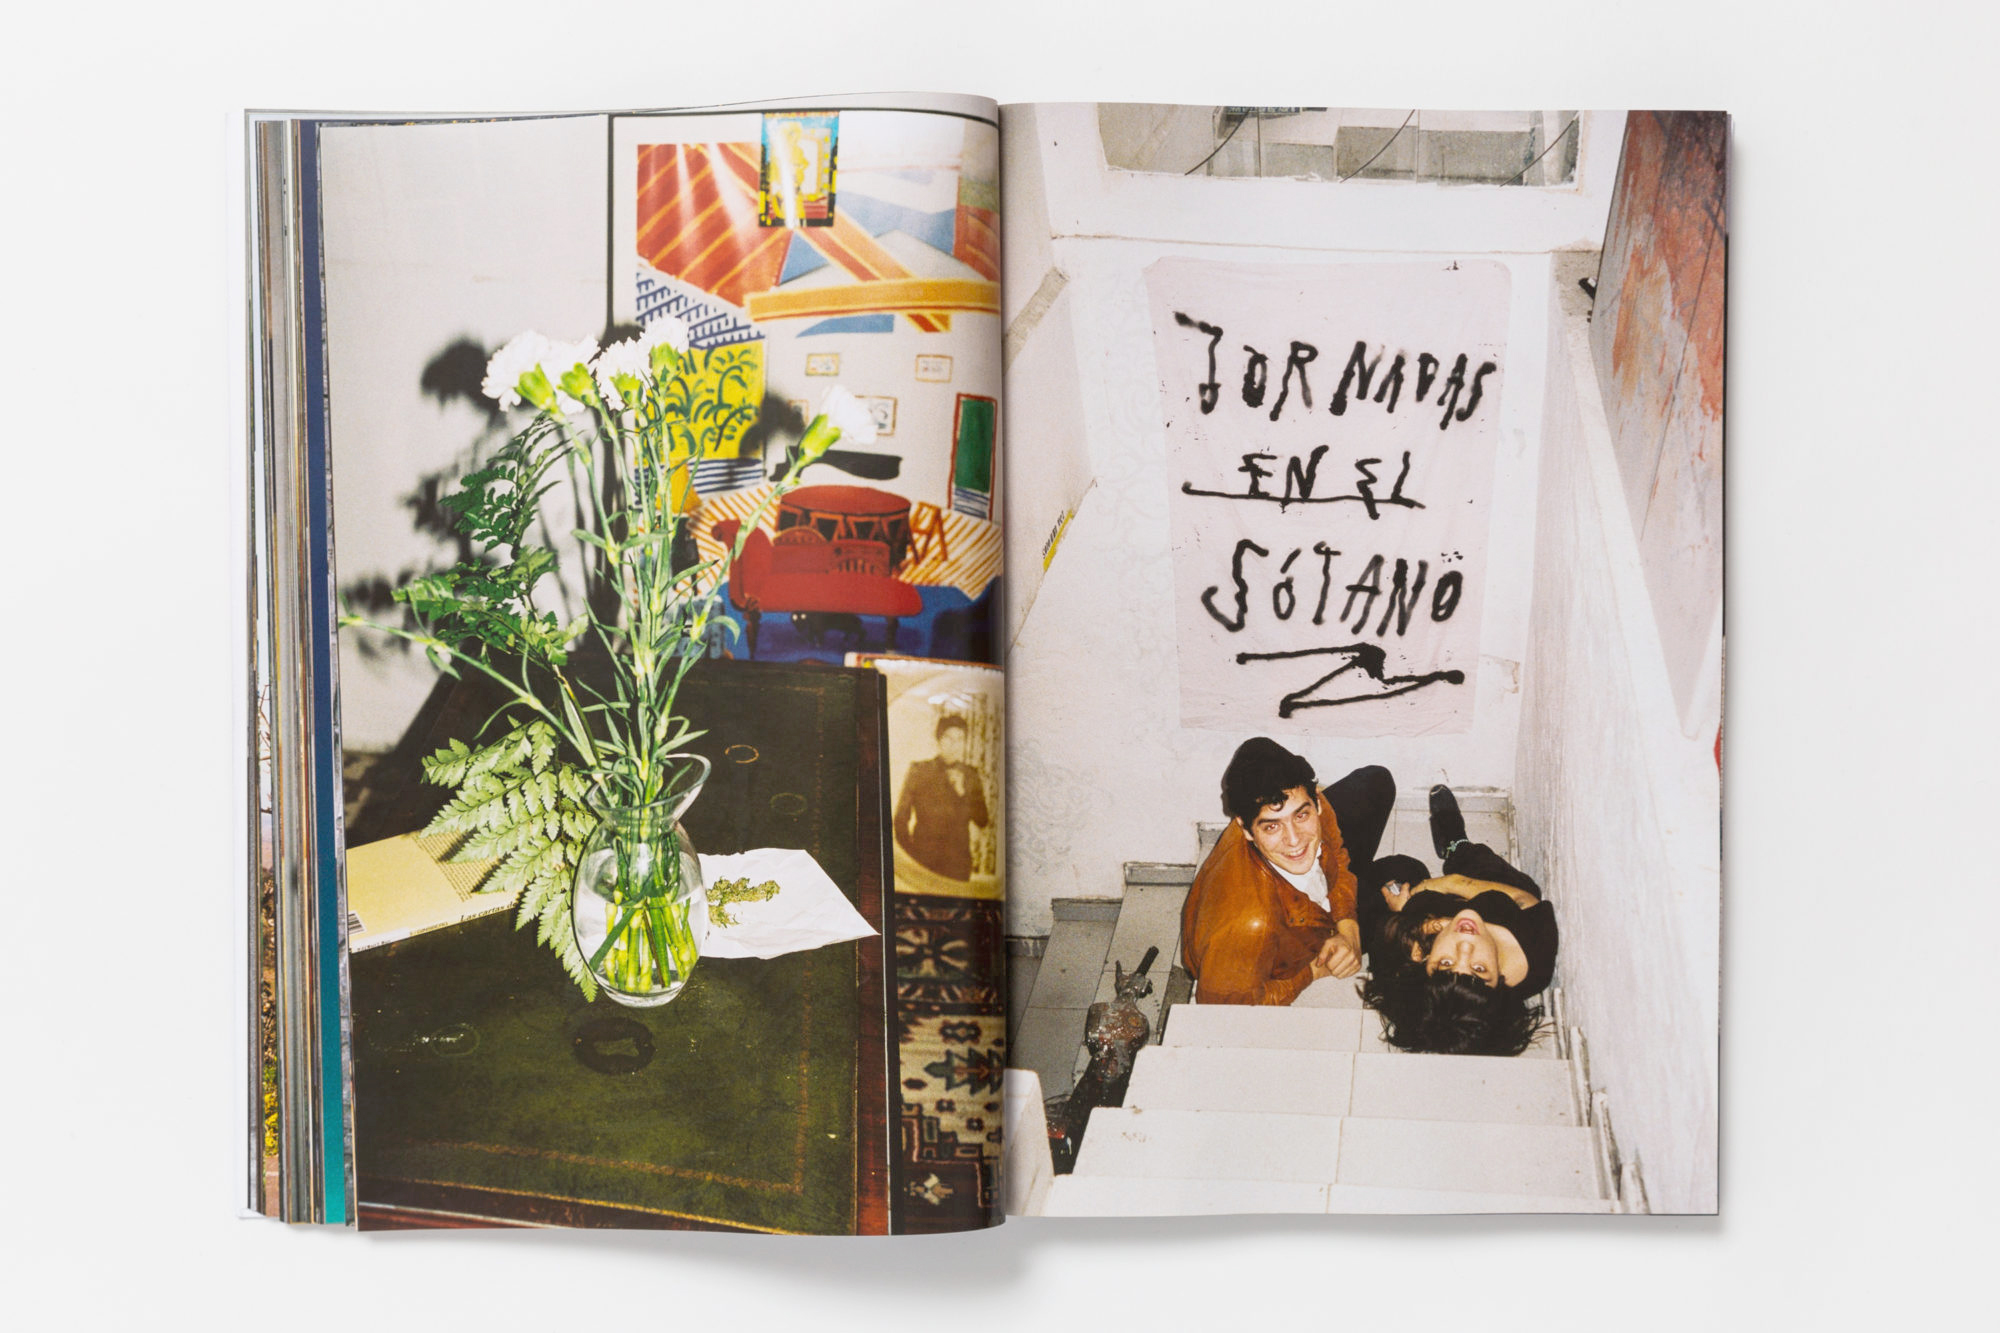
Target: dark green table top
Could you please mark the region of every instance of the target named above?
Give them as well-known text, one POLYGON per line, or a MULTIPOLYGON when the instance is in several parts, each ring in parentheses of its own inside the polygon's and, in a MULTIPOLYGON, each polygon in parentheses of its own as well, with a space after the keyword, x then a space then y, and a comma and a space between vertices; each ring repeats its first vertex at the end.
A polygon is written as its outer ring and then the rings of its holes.
MULTIPOLYGON (((357 1160, 364 1225, 400 1225, 448 1216, 569 1225, 714 1226, 821 1233, 881 1231, 888 1148, 880 938, 763 960, 703 959, 683 994, 657 1010, 627 1009, 604 999, 588 1004, 530 931, 514 932, 511 911, 356 955, 352 961, 357 1160)), ((719 662, 697 670, 682 691, 683 710, 710 732, 692 746, 714 762, 714 776, 683 822, 698 850, 720 854, 765 845, 808 849, 878 931, 883 929, 879 677, 865 670, 719 662)), ((441 742, 481 707, 469 696, 434 712, 426 733, 441 742)))

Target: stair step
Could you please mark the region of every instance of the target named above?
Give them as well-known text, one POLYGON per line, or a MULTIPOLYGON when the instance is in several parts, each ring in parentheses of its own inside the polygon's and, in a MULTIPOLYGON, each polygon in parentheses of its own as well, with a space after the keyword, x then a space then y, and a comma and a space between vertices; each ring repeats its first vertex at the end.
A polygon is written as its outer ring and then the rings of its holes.
MULTIPOLYGON (((1339 1050, 1406 1055, 1382 1041, 1380 1019, 1373 1011, 1362 1008, 1295 1004, 1288 1006, 1215 1005, 1183 1004, 1172 1009, 1162 1040, 1166 1044, 1312 1050, 1339 1050)), ((1548 1025, 1519 1059, 1561 1061, 1553 1025, 1548 1025)), ((1330 983, 1320 981, 1307 989, 1309 994, 1330 983)), ((1330 1001, 1337 993, 1337 987, 1326 992, 1330 1001)))
POLYGON ((1056 898, 1051 900, 1051 917, 1057 921, 1086 921, 1115 922, 1120 910, 1120 899, 1115 896, 1056 898))
POLYGON ((1140 1051, 1123 1105, 1150 1110, 1227 1111, 1434 1121, 1575 1126, 1567 1061, 1518 1061, 1502 1057, 1358 1054, 1330 1051, 1165 1044, 1140 1051))
POLYGON ((1617 1207, 1612 1201, 1558 1196, 1376 1188, 1294 1182, 1169 1178, 1130 1178, 1070 1175, 1057 1177, 1044 1199, 1044 1216, 1153 1216, 1276 1213, 1421 1214, 1610 1213, 1617 1207))
MULTIPOLYGON (((1416 857, 1434 873, 1440 873, 1441 861, 1430 839, 1428 789, 1420 791, 1400 793, 1378 849, 1378 856, 1399 853, 1416 857)), ((1484 843, 1511 862, 1516 860, 1513 832, 1513 812, 1511 798, 1505 793, 1489 789, 1482 791, 1459 790, 1455 792, 1471 840, 1484 843)))
POLYGON ((1101 1107, 1092 1112, 1075 1165, 1075 1175, 1168 1178, 1195 1178, 1333 1183, 1338 1181, 1342 1121, 1339 1117, 1250 1112, 1196 1111, 1101 1107))
MULTIPOLYGON (((1382 857, 1395 852, 1415 856, 1437 874, 1440 860, 1431 842, 1429 826, 1428 791, 1400 792, 1376 852, 1382 857)), ((1511 862, 1516 860, 1513 832, 1513 807, 1509 794, 1488 788, 1480 791, 1458 790, 1456 794, 1471 839, 1488 845, 1511 862)), ((1197 864, 1204 860, 1228 822, 1196 821, 1197 864)))
POLYGON ((1137 1179, 1100 1176, 1059 1175, 1044 1197, 1044 1215, 1086 1217, 1307 1213, 1322 1214, 1328 1210, 1329 1184, 1319 1183, 1258 1180, 1168 1179, 1137 1179))
POLYGON ((1355 1056, 1345 1052, 1162 1045, 1140 1051, 1124 1101, 1125 1107, 1161 1110, 1263 1111, 1339 1117, 1348 1113, 1351 1103, 1355 1056))
POLYGON ((1036 977, 1035 989, 1028 1002, 1031 1008, 1085 1008, 1092 1002, 1115 928, 1115 919, 1056 919, 1036 977))
POLYGON ((1031 1005, 1024 1011, 1020 1027, 1010 1032, 1010 1063, 1013 1067, 1034 1070, 1047 1097, 1066 1095, 1074 1085, 1076 1058, 1083 1039, 1087 1013, 1085 1008, 1056 1008, 1031 1005))
POLYGON ((1161 1026, 1167 979, 1178 956, 1181 913, 1193 867, 1126 863, 1123 901, 1093 998, 1097 1001, 1110 1001, 1115 995, 1115 964, 1122 963, 1129 971, 1138 967, 1149 947, 1160 951, 1149 972, 1153 991, 1135 1001, 1157 1034, 1161 1026))
POLYGON ((1291 1008, 1343 1008, 1360 1010, 1363 1006, 1359 992, 1359 976, 1346 978, 1325 978, 1313 982, 1293 1000, 1291 1008))
POLYGON ((1503 1057, 1360 1053, 1354 1057, 1349 1115, 1362 1118, 1576 1126, 1568 1062, 1559 1060, 1525 1060, 1503 1057))
POLYGON ((1006 1211, 1011 1214, 1038 1215, 1044 1211, 1046 1198, 1055 1179, 1041 1086, 1033 1070, 1007 1069, 1004 1075, 1004 1119, 1005 1133, 1002 1168, 1006 1211))
POLYGON ((1165 1045, 1212 1046, 1258 1049, 1353 1051, 1363 1049, 1362 1037, 1364 1026, 1371 1032, 1378 1028, 1371 1015, 1359 1009, 1194 1004, 1177 1006, 1171 1012, 1164 1039, 1165 1045))
POLYGON ((1335 1183, 1366 1186, 1599 1198, 1601 1194, 1590 1130, 1568 1126, 1476 1123, 1350 1117, 1343 1126, 1340 1174, 1335 1183))
POLYGON ((1128 888, 1135 884, 1178 886, 1184 893, 1191 885, 1197 866, 1189 863, 1126 862, 1123 866, 1123 881, 1128 888))
POLYGON ((1594 1199, 1600 1197, 1590 1131, 1566 1126, 1464 1123, 1251 1112, 1163 1110, 1106 1107, 1093 1111, 1074 1171, 1079 1176, 1261 1180, 1594 1199))
POLYGON ((1052 928, 1035 972, 1034 985, 1013 1036, 1010 1059, 1014 1066, 1036 1070, 1046 1097, 1062 1096, 1071 1090, 1079 1066, 1086 1017, 1114 930, 1116 899, 1057 901, 1052 928), (1109 903, 1114 915, 1096 915, 1096 906, 1109 903))

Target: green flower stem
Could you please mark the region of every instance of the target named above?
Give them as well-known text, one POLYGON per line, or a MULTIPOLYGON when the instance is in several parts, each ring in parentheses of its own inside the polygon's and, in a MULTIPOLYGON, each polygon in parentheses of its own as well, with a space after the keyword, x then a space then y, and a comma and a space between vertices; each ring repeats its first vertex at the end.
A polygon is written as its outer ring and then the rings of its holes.
POLYGON ((615 897, 606 904, 607 935, 589 959, 590 968, 596 969, 603 963, 607 955, 613 955, 618 948, 633 919, 633 913, 629 910, 621 910, 623 904, 621 899, 615 897))
POLYGON ((473 667, 497 682, 515 696, 517 700, 540 714, 585 755, 591 754, 587 732, 572 733, 562 720, 531 692, 522 688, 480 659, 434 637, 371 621, 359 616, 343 615, 338 622, 343 626, 362 626, 392 635, 428 648, 434 648, 445 653, 457 661, 473 667))
POLYGON ((662 986, 671 986, 678 976, 685 976, 687 968, 678 950, 674 949, 669 940, 667 903, 661 899, 650 899, 646 904, 647 924, 654 955, 659 963, 662 975, 661 982, 662 986))
MULTIPOLYGON (((438 667, 454 675, 466 664, 504 688, 508 701, 494 715, 525 704, 542 736, 534 772, 551 761, 558 741, 581 762, 574 771, 562 760, 573 801, 587 785, 596 804, 651 806, 673 785, 673 755, 703 733, 675 714, 679 690, 702 655, 709 629, 726 611, 729 572, 751 538, 841 434, 823 415, 812 418, 781 474, 746 519, 726 554, 676 570, 673 544, 692 520, 674 504, 698 463, 757 414, 750 364, 716 366, 712 353, 680 354, 654 347, 649 372, 619 380, 620 406, 614 410, 587 371, 572 365, 560 378, 563 393, 585 405, 572 419, 560 410, 554 385, 540 369, 522 377, 522 394, 540 409, 535 419, 473 473, 447 502, 458 531, 479 545, 480 554, 441 574, 424 576, 397 593, 422 633, 342 616, 425 648, 438 667), (576 537, 587 548, 583 608, 564 626, 534 607, 535 582, 558 564, 552 546, 526 540, 544 496, 565 473, 575 494, 576 537), (580 635, 606 654, 613 668, 607 689, 567 672, 580 635), (518 673, 503 660, 519 655, 518 673)), ((672 837, 666 855, 635 882, 631 847, 619 848, 604 939, 585 965, 567 918, 550 941, 588 993, 592 975, 626 989, 683 982, 699 956, 672 837)), ((536 779, 517 764, 503 775, 513 791, 536 779)), ((515 855, 544 854, 524 845, 515 855)))

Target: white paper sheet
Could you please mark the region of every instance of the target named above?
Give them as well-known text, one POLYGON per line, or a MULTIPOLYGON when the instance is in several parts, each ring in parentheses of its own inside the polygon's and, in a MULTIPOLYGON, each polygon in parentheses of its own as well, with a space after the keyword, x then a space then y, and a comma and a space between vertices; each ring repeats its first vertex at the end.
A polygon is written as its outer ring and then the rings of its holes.
POLYGON ((766 847, 741 854, 699 857, 704 883, 712 888, 719 880, 748 878, 753 885, 774 879, 780 886, 779 894, 765 902, 731 902, 726 909, 737 924, 726 928, 710 924, 702 955, 715 958, 769 958, 877 934, 807 851, 766 847))
POLYGON ((1147 270, 1165 418, 1182 726, 1222 731, 1325 736, 1404 736, 1467 731, 1473 719, 1490 506, 1508 334, 1510 276, 1498 261, 1466 259, 1387 264, 1248 265, 1168 258, 1147 270))

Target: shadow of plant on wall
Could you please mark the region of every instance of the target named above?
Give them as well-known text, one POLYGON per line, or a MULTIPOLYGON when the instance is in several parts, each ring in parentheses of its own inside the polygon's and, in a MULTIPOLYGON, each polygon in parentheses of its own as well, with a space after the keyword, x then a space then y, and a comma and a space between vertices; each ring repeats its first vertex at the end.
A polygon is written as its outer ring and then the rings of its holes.
MULTIPOLYGON (((477 560, 476 546, 456 526, 442 501, 487 454, 511 438, 507 413, 482 387, 493 349, 467 335, 449 342, 426 361, 417 381, 421 392, 443 412, 462 406, 476 412, 482 424, 444 466, 417 475, 410 490, 399 498, 398 505, 410 515, 410 531, 429 540, 433 554, 391 572, 369 571, 342 584, 339 593, 346 610, 412 630, 416 623, 408 607, 394 601, 393 590, 414 579, 477 560)), ((409 656, 415 649, 410 640, 366 634, 353 639, 355 649, 364 660, 409 656)), ((559 565, 552 573, 563 615, 568 618, 577 599, 570 580, 559 565)), ((552 547, 559 545, 546 509, 540 516, 541 540, 552 547)), ((605 330, 605 341, 635 334, 636 325, 612 325, 605 330)), ((572 496, 571 528, 584 527, 584 517, 579 500, 572 496)))
MULTIPOLYGON (((477 461, 484 449, 507 439, 505 413, 479 389, 490 351, 473 338, 460 337, 428 359, 418 379, 421 391, 443 411, 459 403, 471 408, 483 419, 483 426, 447 466, 417 476, 413 488, 399 499, 399 506, 410 514, 412 531, 428 538, 438 550, 432 557, 389 573, 367 572, 340 585, 340 601, 349 610, 377 619, 390 618, 405 628, 415 627, 408 608, 395 603, 392 591, 414 577, 434 573, 475 557, 473 543, 454 528, 449 514, 440 503, 449 488, 477 461)), ((364 659, 409 655, 413 646, 405 639, 368 635, 355 637, 352 644, 364 659)))

